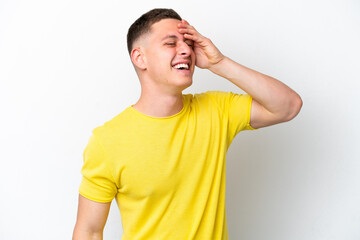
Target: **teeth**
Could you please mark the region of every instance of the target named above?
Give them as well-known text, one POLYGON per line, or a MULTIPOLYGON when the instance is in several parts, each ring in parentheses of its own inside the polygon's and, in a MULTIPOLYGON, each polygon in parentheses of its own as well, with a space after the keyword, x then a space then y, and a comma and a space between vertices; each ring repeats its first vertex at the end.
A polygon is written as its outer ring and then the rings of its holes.
POLYGON ((173 67, 178 69, 181 68, 189 69, 189 68, 188 64, 178 64, 173 67))

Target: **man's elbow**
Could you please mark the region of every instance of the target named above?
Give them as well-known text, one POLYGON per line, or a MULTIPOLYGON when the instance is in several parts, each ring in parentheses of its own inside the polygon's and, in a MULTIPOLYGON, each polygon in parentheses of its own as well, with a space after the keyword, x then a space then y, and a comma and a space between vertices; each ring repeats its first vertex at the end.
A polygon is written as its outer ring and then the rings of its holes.
POLYGON ((103 238, 103 232, 102 230, 98 230, 96 231, 91 229, 81 228, 77 226, 75 226, 73 233, 72 240, 102 240, 103 238))
POLYGON ((289 102, 288 107, 286 113, 284 117, 284 122, 289 121, 296 117, 300 111, 302 107, 303 103, 302 99, 301 98, 298 94, 295 94, 291 99, 289 102))

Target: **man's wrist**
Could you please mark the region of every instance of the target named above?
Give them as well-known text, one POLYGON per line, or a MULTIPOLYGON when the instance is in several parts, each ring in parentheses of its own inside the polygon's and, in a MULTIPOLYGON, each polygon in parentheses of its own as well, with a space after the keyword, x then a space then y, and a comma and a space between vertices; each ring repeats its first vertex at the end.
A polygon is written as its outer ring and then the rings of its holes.
POLYGON ((219 75, 223 77, 224 77, 224 73, 226 72, 227 67, 231 60, 231 59, 225 56, 224 56, 215 64, 214 64, 210 67, 208 69, 215 74, 219 75))

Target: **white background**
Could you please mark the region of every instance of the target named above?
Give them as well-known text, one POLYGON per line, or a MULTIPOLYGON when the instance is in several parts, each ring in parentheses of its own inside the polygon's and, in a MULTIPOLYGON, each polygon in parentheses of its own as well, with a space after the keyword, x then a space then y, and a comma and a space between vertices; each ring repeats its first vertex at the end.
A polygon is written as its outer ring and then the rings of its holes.
MULTIPOLYGON (((223 53, 241 64, 281 80, 299 93, 304 103, 302 110, 294 121, 255 131, 241 132, 234 140, 228 152, 227 167, 227 210, 230 240, 360 240, 360 143, 359 134, 360 108, 357 93, 360 86, 360 2, 356 0, 315 0, 187 1, 104 1, 66 0, 59 1, 39 0, 0 0, 0 102, 1 106, 0 131, 1 156, 0 175, 0 239, 70 239, 76 219, 78 189, 81 178, 82 154, 93 128, 103 124, 137 101, 140 95, 140 84, 130 62, 126 47, 126 35, 129 25, 146 11, 156 7, 173 8, 202 34, 210 38, 223 53)), ((234 84, 205 70, 196 69, 193 85, 183 93, 192 93, 214 90, 241 92, 234 84)), ((105 239, 121 239, 122 230, 120 214, 114 201, 104 233, 105 239)))

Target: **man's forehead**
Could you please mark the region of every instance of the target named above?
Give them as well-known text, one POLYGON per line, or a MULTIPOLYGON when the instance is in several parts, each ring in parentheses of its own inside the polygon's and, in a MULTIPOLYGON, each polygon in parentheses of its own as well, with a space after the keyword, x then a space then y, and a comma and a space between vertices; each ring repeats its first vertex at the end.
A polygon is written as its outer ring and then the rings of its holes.
POLYGON ((179 35, 177 24, 182 22, 176 19, 163 19, 159 21, 153 24, 152 24, 150 32, 155 33, 157 34, 155 35, 162 35, 161 38, 164 38, 168 36, 175 36, 179 35))
POLYGON ((170 27, 177 26, 177 24, 181 22, 180 20, 171 18, 164 18, 166 19, 162 19, 152 24, 152 26, 156 26, 160 27, 161 25, 162 29, 164 27, 170 27))

